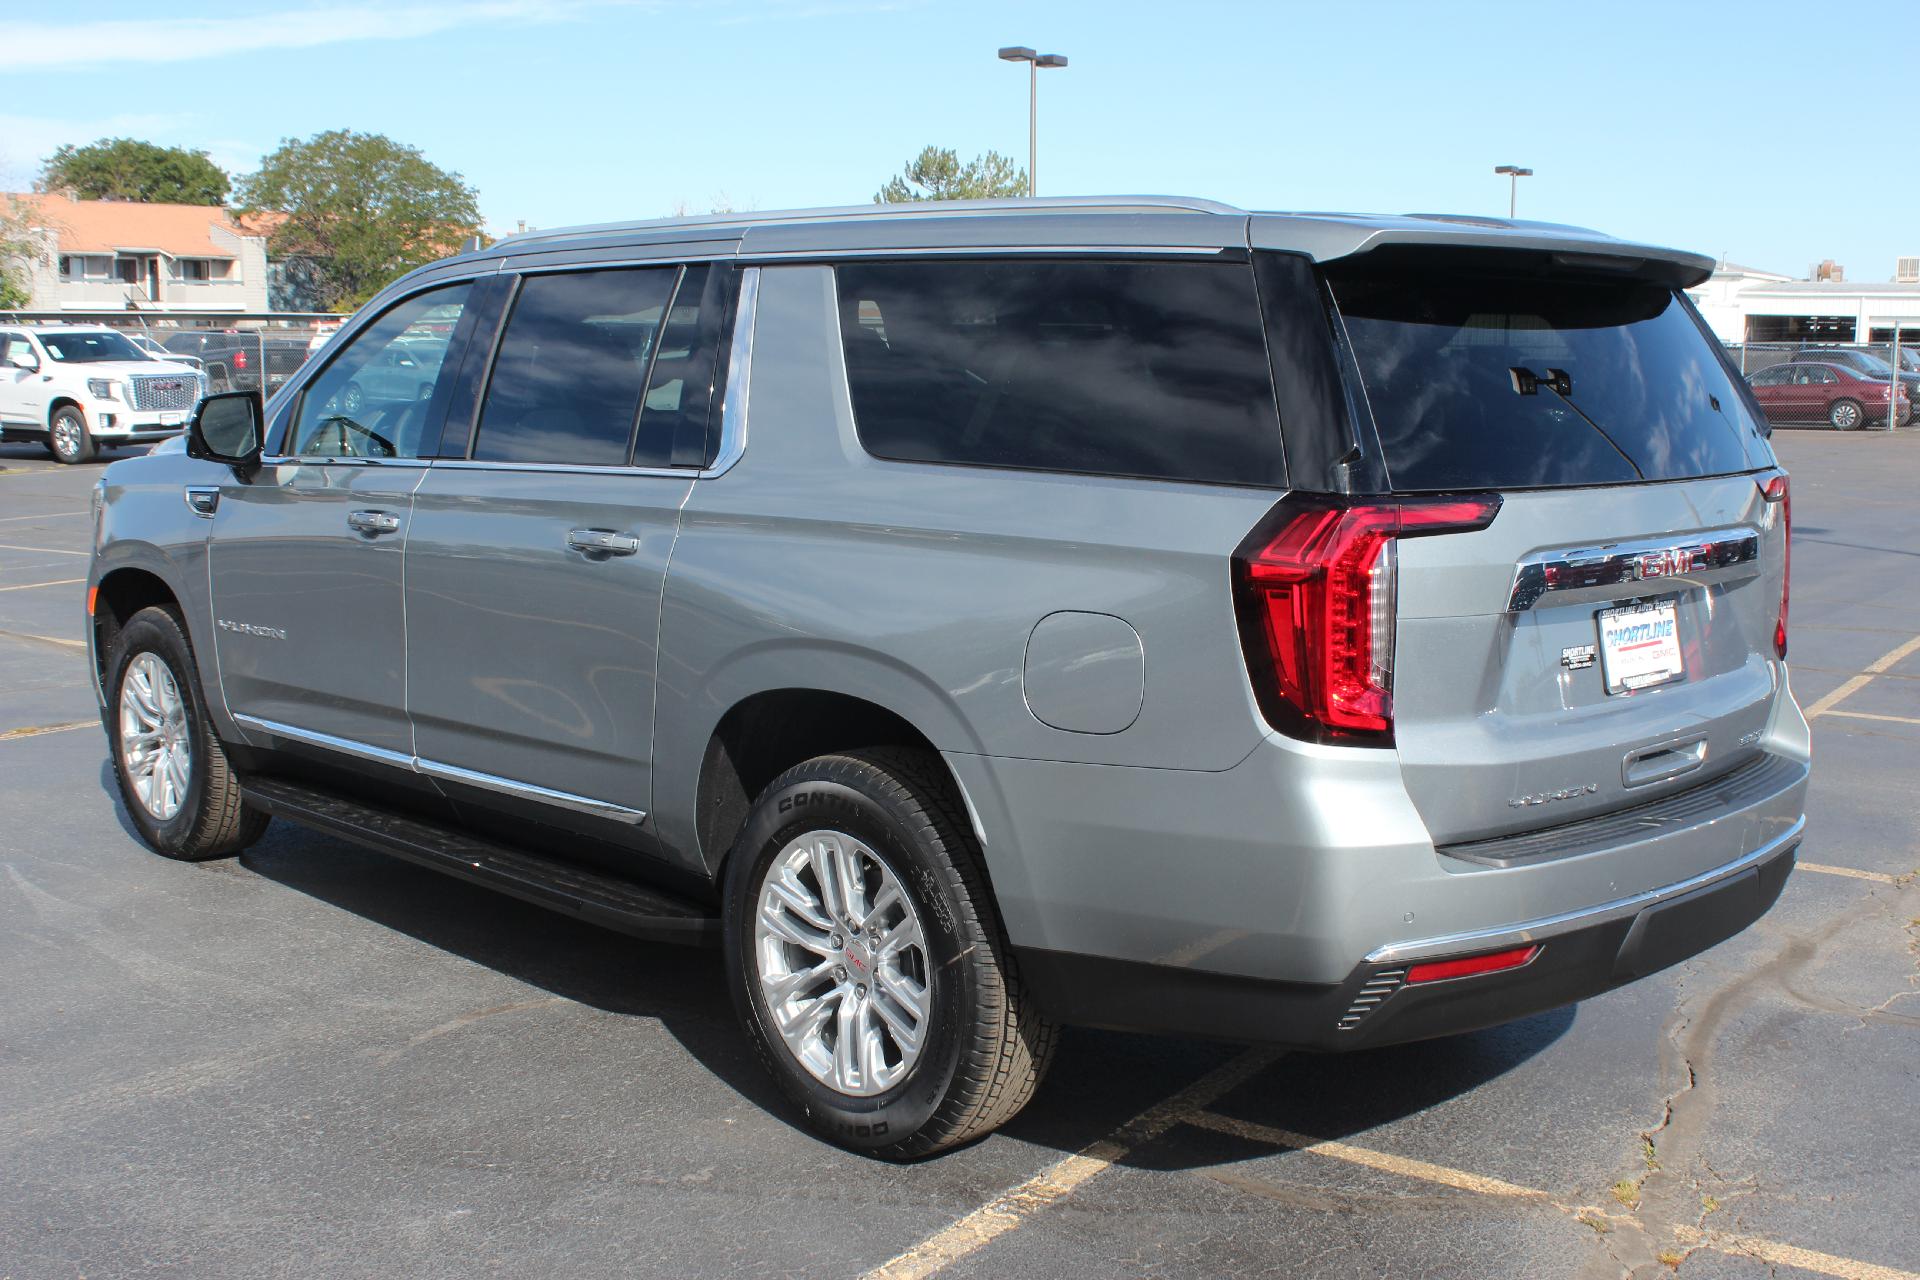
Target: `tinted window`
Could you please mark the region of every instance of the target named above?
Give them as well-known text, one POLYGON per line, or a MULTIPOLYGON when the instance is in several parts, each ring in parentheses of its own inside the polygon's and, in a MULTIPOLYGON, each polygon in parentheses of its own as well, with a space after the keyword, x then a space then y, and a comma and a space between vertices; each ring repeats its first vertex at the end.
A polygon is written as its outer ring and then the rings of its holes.
POLYGON ((1259 485, 1284 484, 1276 410, 1251 268, 1243 263, 1190 262, 996 261, 851 263, 837 267, 841 326, 856 422, 862 443, 874 454, 891 459, 1259 485))
POLYGON ((90 331, 74 333, 42 333, 41 340, 50 358, 56 362, 83 363, 144 360, 144 355, 125 337, 113 331, 90 331))
POLYGON ((1539 274, 1510 276, 1381 254, 1338 265, 1328 272, 1375 419, 1392 485, 1399 490, 1567 486, 1678 479, 1736 472, 1767 464, 1761 429, 1718 351, 1672 289, 1646 283, 1539 274))
POLYGON ((417 458, 428 452, 428 441, 437 442, 439 414, 443 409, 451 379, 442 377, 447 335, 463 313, 474 285, 463 283, 418 294, 388 310, 341 349, 304 391, 284 451, 289 456, 324 457, 417 458))
POLYGON ((725 307, 724 269, 701 263, 687 268, 676 289, 656 351, 640 416, 633 459, 638 466, 705 465, 708 419, 713 397, 716 356, 720 347, 725 307))
POLYGON ((1783 366, 1773 366, 1750 375, 1748 380, 1752 386, 1770 386, 1781 385, 1786 381, 1787 369, 1783 366))
POLYGON ((493 461, 620 465, 628 461, 656 333, 679 272, 673 268, 644 268, 528 277, 522 284, 500 346, 481 413, 473 457, 493 461))

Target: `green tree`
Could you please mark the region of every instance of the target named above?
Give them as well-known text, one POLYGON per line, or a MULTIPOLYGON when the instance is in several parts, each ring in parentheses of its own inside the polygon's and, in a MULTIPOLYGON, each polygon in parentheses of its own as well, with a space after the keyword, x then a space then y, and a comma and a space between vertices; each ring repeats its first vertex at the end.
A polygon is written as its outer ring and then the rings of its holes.
POLYGON ((479 232, 477 193, 458 175, 430 163, 418 150, 382 136, 335 129, 304 140, 289 139, 263 160, 260 170, 239 180, 237 196, 245 213, 275 212, 284 217, 270 234, 270 252, 283 259, 302 258, 312 263, 322 303, 330 308, 354 308, 408 270, 458 251, 466 238, 479 232))
POLYGON ((0 311, 24 308, 31 304, 30 269, 31 258, 40 252, 40 247, 31 236, 28 215, 8 196, 0 195, 0 311))
POLYGON ((953 149, 929 146, 875 194, 872 201, 879 204, 932 200, 983 199, 1022 196, 1028 192, 1028 175, 1008 158, 990 150, 961 166, 953 149))
POLYGON ((163 147, 142 140, 103 138, 87 146, 62 145, 46 163, 38 185, 46 191, 70 191, 84 199, 211 205, 223 205, 230 188, 229 177, 203 151, 163 147))

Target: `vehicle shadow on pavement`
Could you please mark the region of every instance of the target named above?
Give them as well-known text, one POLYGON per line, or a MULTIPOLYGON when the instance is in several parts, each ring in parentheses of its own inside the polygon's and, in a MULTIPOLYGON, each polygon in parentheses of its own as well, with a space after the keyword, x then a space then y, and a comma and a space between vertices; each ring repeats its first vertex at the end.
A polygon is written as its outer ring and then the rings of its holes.
MULTIPOLYGON (((735 1018, 719 949, 643 942, 285 822, 274 822, 261 841, 238 858, 201 864, 211 874, 250 873, 556 996, 614 1014, 653 1019, 724 1086, 798 1131, 802 1126, 757 1061, 735 1018)), ((1384 1126, 1472 1091, 1531 1059, 1569 1030, 1575 1011, 1564 1009, 1474 1034, 1350 1054, 1286 1054, 1247 1080, 1211 1108, 1257 1124, 1335 1140, 1384 1126)), ((1031 1105, 1002 1131, 1007 1137, 1045 1149, 1071 1153, 1096 1142, 1244 1051, 1239 1045, 1069 1028, 1063 1034, 1052 1068, 1031 1105)), ((1244 1159, 1248 1143, 1190 1127, 1175 1127, 1122 1160, 1129 1166, 1167 1170, 1207 1167, 1244 1159)), ((117 794, 110 763, 103 760, 99 782, 129 840, 141 842, 117 794)))

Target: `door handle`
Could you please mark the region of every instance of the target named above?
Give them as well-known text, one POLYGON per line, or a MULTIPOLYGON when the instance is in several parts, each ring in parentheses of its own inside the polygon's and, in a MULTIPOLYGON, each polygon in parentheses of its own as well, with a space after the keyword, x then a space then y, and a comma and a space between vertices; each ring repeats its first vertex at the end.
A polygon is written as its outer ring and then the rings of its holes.
POLYGON ((600 529, 574 529, 568 534, 567 545, 570 549, 580 551, 590 556, 625 556, 635 554, 641 544, 637 537, 600 529))
POLYGON ((400 518, 386 512, 363 510, 350 513, 347 518, 347 524, 351 529, 371 537, 397 531, 400 526, 400 518))

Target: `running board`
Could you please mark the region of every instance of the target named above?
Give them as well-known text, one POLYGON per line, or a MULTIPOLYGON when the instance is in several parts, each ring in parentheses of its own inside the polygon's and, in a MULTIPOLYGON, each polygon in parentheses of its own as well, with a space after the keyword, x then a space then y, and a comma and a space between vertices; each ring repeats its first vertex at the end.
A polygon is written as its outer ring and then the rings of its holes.
POLYGON ((379 809, 330 792, 276 778, 253 778, 243 781, 243 798, 249 804, 278 817, 635 937, 675 943, 703 943, 718 939, 721 921, 708 908, 654 888, 518 848, 488 841, 455 829, 379 809))

